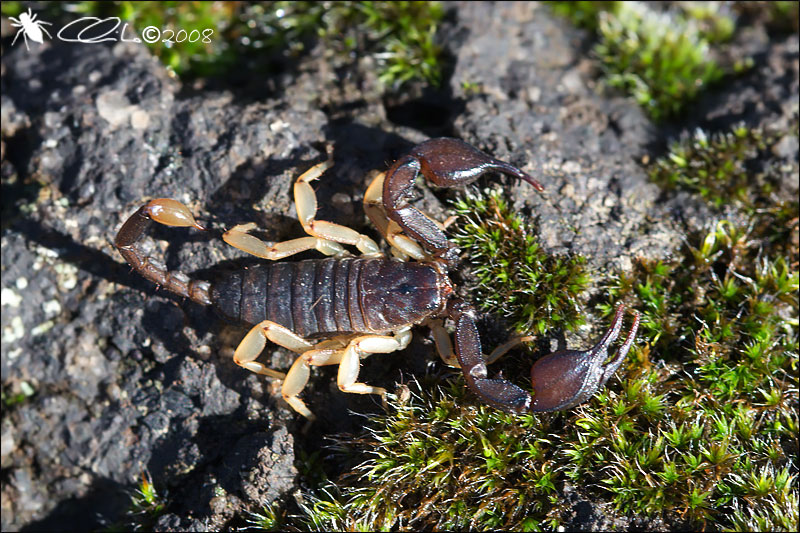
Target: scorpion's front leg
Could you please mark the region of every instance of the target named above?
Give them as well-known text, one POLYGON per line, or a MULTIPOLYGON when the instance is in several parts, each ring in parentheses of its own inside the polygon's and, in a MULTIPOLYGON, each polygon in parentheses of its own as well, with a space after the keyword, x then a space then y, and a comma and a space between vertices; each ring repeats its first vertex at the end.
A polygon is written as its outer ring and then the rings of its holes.
POLYGON ((382 195, 385 211, 390 220, 394 221, 410 236, 417 240, 426 250, 449 261, 455 259, 457 251, 448 241, 444 232, 438 224, 409 204, 416 178, 420 174, 436 186, 445 187, 462 186, 472 182, 487 171, 496 171, 511 175, 527 181, 540 191, 544 190, 542 185, 523 171, 505 162, 493 158, 460 140, 449 138, 436 138, 422 143, 413 148, 411 152, 397 161, 388 171, 384 180, 382 195))
POLYGON ((269 245, 248 232, 257 227, 252 223, 237 225, 223 235, 223 239, 230 245, 256 256, 272 260, 281 259, 306 250, 315 249, 327 255, 341 256, 347 254, 341 244, 354 245, 362 254, 373 255, 380 255, 380 249, 372 239, 350 228, 330 222, 316 220, 317 202, 315 193, 310 183, 320 177, 331 165, 331 161, 325 161, 314 166, 299 177, 294 184, 294 197, 298 218, 309 237, 304 237, 269 245))
POLYGON ((476 326, 474 309, 464 301, 454 299, 448 307, 449 316, 456 322, 455 352, 468 385, 483 401, 497 408, 516 413, 564 410, 584 402, 613 375, 622 363, 634 341, 639 322, 639 316, 636 312, 633 325, 617 355, 612 361, 606 363, 609 345, 620 335, 625 306, 620 305, 610 328, 600 341, 591 349, 584 351, 565 350, 549 354, 535 363, 531 371, 534 396, 505 379, 489 379, 485 361, 481 353, 480 340, 476 326))

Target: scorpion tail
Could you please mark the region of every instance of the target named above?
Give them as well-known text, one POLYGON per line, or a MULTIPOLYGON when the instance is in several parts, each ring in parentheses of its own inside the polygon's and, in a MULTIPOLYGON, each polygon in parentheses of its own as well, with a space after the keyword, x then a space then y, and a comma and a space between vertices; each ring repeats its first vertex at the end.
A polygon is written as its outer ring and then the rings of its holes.
POLYGON ((157 199, 149 202, 136 211, 122 226, 116 236, 114 244, 131 267, 147 279, 163 287, 172 292, 204 305, 212 304, 209 293, 210 284, 204 281, 192 280, 183 273, 170 271, 161 263, 146 255, 141 248, 140 240, 150 227, 153 221, 170 226, 187 227, 192 226, 201 230, 206 229, 196 222, 192 214, 184 204, 172 199, 157 199))

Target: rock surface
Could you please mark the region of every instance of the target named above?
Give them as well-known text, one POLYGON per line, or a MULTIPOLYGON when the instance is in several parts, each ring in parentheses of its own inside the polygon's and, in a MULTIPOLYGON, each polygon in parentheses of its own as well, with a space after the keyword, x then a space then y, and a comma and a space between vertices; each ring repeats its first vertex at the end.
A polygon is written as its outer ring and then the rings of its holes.
MULTIPOLYGON (((336 167, 315 185, 320 202, 319 217, 370 232, 361 205, 369 170, 384 167, 414 144, 436 135, 456 136, 535 175, 548 189, 540 196, 530 186, 502 178, 518 211, 535 220, 548 250, 586 255, 593 269, 628 269, 634 257, 665 258, 681 242, 684 220, 709 216, 698 200, 677 195, 665 199, 640 166, 641 158, 668 140, 630 99, 598 91, 585 35, 533 3, 464 2, 449 6, 454 16, 443 29, 455 67, 442 93, 415 92, 383 99, 368 60, 352 64, 350 76, 336 78, 319 50, 304 58, 280 92, 258 97, 234 90, 195 91, 173 79, 144 46, 127 43, 85 45, 51 42, 27 49, 4 42, 2 61, 3 196, 2 271, 2 371, 4 396, 23 393, 27 399, 4 410, 2 422, 2 529, 95 529, 118 522, 129 502, 127 492, 147 470, 158 486, 167 488, 171 507, 156 527, 167 530, 221 530, 241 510, 258 508, 298 489, 295 442, 314 449, 325 434, 358 430, 360 419, 347 411, 376 412, 375 399, 339 393, 330 368, 316 372, 304 396, 321 420, 308 434, 280 398, 277 382, 246 373, 231 361, 232 351, 246 330, 221 323, 212 312, 166 294, 130 271, 111 244, 119 224, 147 198, 170 197, 184 202, 214 229, 207 233, 158 228, 152 252, 170 267, 210 280, 215 268, 249 263, 217 238, 220 230, 245 221, 257 221, 270 241, 302 236, 291 197, 292 180, 331 151, 336 167)), ((698 101, 691 126, 722 127, 737 118, 755 126, 797 114, 797 36, 785 40, 761 39, 756 71, 698 101)), ((393 388, 404 366, 435 355, 430 343, 415 340, 407 354, 372 357, 362 371, 366 382, 393 388)), ((588 528, 605 508, 576 496, 573 528, 588 528)), ((422 189, 421 209, 444 220, 450 193, 422 189)), ((274 368, 287 368, 294 356, 273 346, 265 354, 274 368)), ((785 147, 796 158, 796 138, 785 147)))

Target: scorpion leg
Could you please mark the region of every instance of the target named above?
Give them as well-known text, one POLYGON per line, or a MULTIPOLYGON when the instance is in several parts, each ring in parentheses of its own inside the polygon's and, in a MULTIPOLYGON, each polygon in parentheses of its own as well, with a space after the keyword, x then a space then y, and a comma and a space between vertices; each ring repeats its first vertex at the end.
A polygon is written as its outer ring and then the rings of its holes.
POLYGON ((433 336, 437 352, 444 363, 448 366, 456 368, 460 368, 460 364, 455 354, 450 336, 446 329, 445 329, 441 320, 437 319, 429 321, 428 325, 433 336))
POLYGON ((539 191, 544 190, 543 186, 523 171, 505 162, 493 158, 460 140, 449 138, 435 138, 415 146, 409 154, 399 159, 389 170, 384 181, 382 197, 386 213, 389 219, 397 223, 406 234, 415 239, 427 250, 448 261, 456 260, 458 250, 450 243, 440 226, 409 203, 416 178, 421 174, 434 185, 442 187, 462 186, 470 183, 488 171, 498 171, 527 181, 539 191))
POLYGON ((310 182, 318 178, 332 165, 327 161, 316 165, 300 176, 295 183, 294 188, 295 203, 299 219, 305 230, 310 236, 272 244, 267 243, 248 233, 257 227, 254 223, 240 224, 225 233, 223 238, 228 244, 255 256, 271 260, 281 259, 306 250, 315 249, 327 255, 338 256, 348 255, 346 251, 339 243, 354 245, 365 255, 379 255, 379 249, 376 243, 370 238, 344 226, 324 221, 318 221, 314 219, 317 209, 316 196, 310 182))
POLYGON ((331 165, 330 160, 316 165, 300 176, 296 181, 294 187, 295 202, 298 218, 308 234, 319 239, 356 246, 363 255, 381 255, 379 246, 370 238, 350 228, 330 222, 315 220, 315 215, 318 207, 315 193, 309 182, 319 178, 331 165))
POLYGON ((310 375, 311 366, 322 366, 340 363, 345 348, 349 342, 336 338, 318 343, 314 348, 303 352, 295 361, 287 373, 281 391, 284 400, 298 413, 310 420, 314 420, 315 416, 298 396, 307 385, 310 375))
POLYGON ((343 255, 347 252, 338 244, 327 240, 314 237, 305 237, 277 243, 271 245, 248 233, 257 227, 255 223, 248 223, 235 226, 223 234, 223 241, 236 248, 258 257, 270 260, 277 260, 314 248, 328 255, 343 255))
POLYGON ((295 411, 310 419, 315 418, 303 401, 298 397, 308 382, 311 366, 319 366, 335 364, 339 365, 337 384, 343 392, 363 394, 377 394, 384 398, 387 392, 384 388, 371 386, 357 381, 360 365, 360 360, 374 353, 388 353, 404 349, 411 340, 410 328, 394 332, 394 336, 373 335, 357 336, 343 346, 341 339, 334 339, 317 344, 314 348, 303 353, 294 363, 287 374, 282 390, 283 397, 295 411))
POLYGON ((534 397, 521 388, 504 379, 489 379, 485 361, 481 353, 480 340, 475 323, 475 313, 473 307, 462 300, 452 300, 448 307, 448 314, 456 322, 455 351, 468 386, 485 402, 494 407, 514 413, 564 410, 584 402, 613 375, 622 363, 634 341, 639 322, 639 315, 635 312, 633 325, 617 356, 610 363, 604 364, 608 356, 608 347, 619 335, 624 314, 624 306, 620 305, 610 328, 600 341, 591 349, 584 351, 562 351, 549 354, 535 363, 531 371, 534 397))
POLYGON ((285 379, 285 374, 271 369, 259 362, 255 361, 264 349, 267 340, 293 351, 301 353, 310 349, 312 344, 285 327, 273 322, 265 320, 253 327, 242 340, 234 352, 234 363, 253 372, 281 379, 285 379))
POLYGON ((339 367, 337 382, 340 389, 345 392, 364 394, 380 394, 383 398, 386 393, 385 389, 371 386, 356 381, 360 366, 360 360, 374 353, 389 353, 406 348, 412 337, 410 327, 395 332, 393 336, 370 335, 360 336, 352 340, 344 351, 339 367))

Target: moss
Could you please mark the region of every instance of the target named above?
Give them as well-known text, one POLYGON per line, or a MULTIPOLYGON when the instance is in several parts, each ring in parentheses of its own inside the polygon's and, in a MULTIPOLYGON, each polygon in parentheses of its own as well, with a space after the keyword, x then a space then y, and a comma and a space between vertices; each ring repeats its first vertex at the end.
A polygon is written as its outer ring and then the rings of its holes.
POLYGON ((759 162, 768 158, 776 139, 759 128, 749 128, 740 124, 729 131, 710 135, 698 128, 694 133, 672 143, 668 155, 656 161, 649 172, 654 181, 667 188, 682 188, 698 194, 714 206, 719 207, 730 204, 750 210, 766 205, 771 194, 782 179, 780 167, 769 165, 759 168, 759 162))
POLYGON ((273 69, 280 58, 289 63, 304 53, 320 38, 324 41, 327 54, 335 55, 342 61, 351 61, 355 55, 369 54, 375 59, 380 70, 379 79, 386 87, 396 89, 409 81, 420 81, 437 85, 441 82, 442 49, 435 41, 437 27, 445 12, 439 2, 292 2, 284 1, 262 2, 162 2, 78 2, 73 7, 74 11, 96 16, 117 16, 131 25, 139 36, 145 27, 152 26, 161 30, 163 38, 148 45, 164 64, 177 74, 189 78, 227 75, 246 65, 253 72, 273 69), (167 31, 176 32, 184 29, 188 38, 177 42, 182 37, 175 33, 171 43, 166 43, 167 31))
POLYGON ((624 2, 618 1, 552 1, 546 3, 554 13, 566 18, 576 26, 594 31, 598 30, 598 19, 601 12, 616 13, 624 2))
POLYGON ((166 511, 167 502, 165 498, 158 492, 153 484, 150 475, 144 471, 137 487, 130 495, 130 504, 122 521, 108 526, 104 531, 126 531, 153 530, 159 517, 166 511))
POLYGON ((732 7, 740 16, 744 20, 751 24, 762 22, 771 33, 783 34, 790 33, 797 33, 800 27, 800 7, 796 1, 772 1, 768 2, 758 1, 732 1, 732 7))
POLYGON ((287 521, 284 510, 279 502, 274 502, 269 505, 265 505, 258 511, 247 513, 246 521, 250 526, 260 530, 271 531, 279 531, 284 530, 284 526, 287 521))
POLYGON ((783 515, 797 515, 790 506, 797 496, 791 459, 796 452, 797 409, 792 406, 791 391, 797 388, 798 339, 797 334, 798 274, 781 255, 773 255, 750 230, 722 221, 684 250, 681 260, 672 262, 640 261, 636 271, 611 288, 610 299, 627 299, 643 312, 638 380, 669 400, 650 425, 632 419, 631 434, 620 440, 619 430, 603 426, 602 417, 591 416, 590 433, 582 438, 609 438, 612 449, 630 452, 613 455, 614 475, 602 481, 609 487, 620 510, 651 513, 666 509, 679 509, 699 523, 710 519, 727 528, 749 514, 761 516, 772 525, 767 530, 785 530, 783 515), (655 368, 648 363, 652 355, 669 362, 672 367, 655 368), (760 473, 768 471, 776 475, 764 478, 760 473))
MULTIPOLYGON (((653 119, 660 120, 677 115, 708 86, 720 80, 726 73, 713 56, 711 44, 724 42, 732 37, 735 27, 733 19, 718 3, 683 2, 671 11, 659 11, 642 2, 554 2, 550 4, 555 13, 568 17, 576 24, 597 32, 597 42, 592 52, 598 60, 607 84, 622 90, 634 97, 653 119)), ((741 68, 738 64, 731 71, 741 68)))
POLYGON ((10 409, 25 402, 36 394, 35 390, 27 381, 21 381, 17 387, 3 385, 2 394, 0 401, 5 409, 10 409))
POLYGON ((699 195, 718 211, 732 210, 741 213, 748 218, 753 227, 751 232, 766 240, 766 245, 776 248, 775 253, 796 264, 798 260, 798 201, 792 192, 784 190, 785 185, 795 180, 798 172, 796 161, 784 161, 774 157, 777 145, 786 135, 796 135, 797 121, 786 130, 773 132, 738 124, 729 131, 709 134, 700 129, 672 143, 667 154, 653 163, 648 171, 652 180, 667 189, 682 189, 699 195))
MULTIPOLYGON (((559 526, 558 507, 551 506, 556 489, 554 482, 562 468, 547 443, 547 425, 530 416, 518 417, 505 414, 485 406, 474 407, 465 397, 468 393, 462 383, 453 382, 443 390, 431 384, 412 384, 403 402, 394 403, 395 413, 372 420, 369 436, 355 443, 356 448, 370 457, 343 481, 341 492, 331 490, 315 495, 314 506, 336 511, 319 525, 333 530, 475 530, 496 529, 529 531, 559 526)), ((316 508, 313 516, 320 517, 316 508)))
POLYGON ((264 22, 275 30, 271 39, 276 47, 282 42, 295 42, 312 32, 318 34, 330 49, 344 56, 351 56, 357 51, 365 51, 373 55, 380 69, 379 80, 387 87, 397 88, 409 81, 420 80, 436 85, 441 81, 441 47, 436 44, 434 39, 437 27, 444 14, 442 6, 437 2, 335 2, 331 3, 303 2, 274 2, 264 14, 264 22))
POLYGON ((584 323, 578 308, 578 298, 590 283, 585 260, 582 256, 561 256, 549 254, 542 249, 533 227, 512 211, 502 193, 495 190, 487 195, 469 195, 456 202, 455 207, 460 219, 450 231, 452 240, 466 253, 471 271, 478 279, 474 287, 469 287, 474 300, 487 312, 508 317, 517 331, 523 335, 531 332, 542 333, 554 327, 571 330, 584 323))

